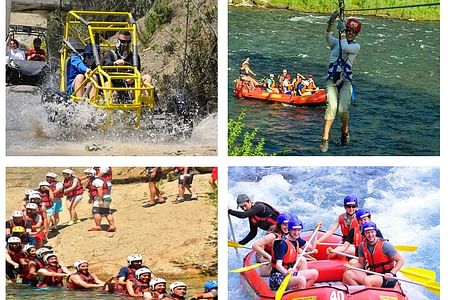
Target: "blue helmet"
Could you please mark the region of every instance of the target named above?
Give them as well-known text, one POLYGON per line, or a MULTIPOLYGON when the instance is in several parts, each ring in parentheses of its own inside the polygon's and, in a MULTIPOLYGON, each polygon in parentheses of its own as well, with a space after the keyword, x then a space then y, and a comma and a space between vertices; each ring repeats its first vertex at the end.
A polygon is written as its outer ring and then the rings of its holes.
POLYGON ((375 230, 376 232, 377 228, 377 227, 375 223, 371 221, 367 222, 362 225, 362 231, 364 235, 365 231, 370 230, 375 230))
POLYGON ((292 218, 289 214, 285 213, 281 213, 277 218, 277 225, 286 224, 288 224, 289 220, 292 218))
POLYGON ((205 291, 208 292, 212 290, 213 289, 218 289, 218 282, 215 280, 210 280, 206 282, 204 286, 205 291))
MULTIPOLYGON (((88 43, 85 48, 83 52, 83 55, 84 57, 89 56, 93 56, 94 54, 93 47, 91 43, 88 43)), ((100 46, 96 45, 95 46, 97 50, 97 52, 101 51, 99 49, 99 47, 100 46)))
POLYGON ((356 216, 357 220, 361 220, 364 217, 369 217, 369 218, 371 217, 371 213, 370 210, 369 210, 365 208, 361 208, 356 211, 356 216))
POLYGON ((288 229, 289 231, 293 229, 303 229, 303 225, 302 221, 296 218, 293 218, 289 220, 288 225, 288 229))
POLYGON ((355 205, 353 206, 358 206, 358 201, 357 197, 352 195, 349 195, 345 197, 343 202, 344 204, 344 206, 355 205))

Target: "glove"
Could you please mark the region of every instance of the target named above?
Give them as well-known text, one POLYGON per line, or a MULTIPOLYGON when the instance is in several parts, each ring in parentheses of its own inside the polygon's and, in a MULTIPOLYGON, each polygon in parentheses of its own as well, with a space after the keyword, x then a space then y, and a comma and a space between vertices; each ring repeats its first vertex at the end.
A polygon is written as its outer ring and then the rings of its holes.
POLYGON ((339 14, 338 11, 333 11, 329 18, 328 24, 329 23, 333 23, 335 21, 339 14))
POLYGON ((339 31, 341 32, 344 31, 345 27, 344 22, 342 20, 338 20, 337 25, 338 32, 339 31))

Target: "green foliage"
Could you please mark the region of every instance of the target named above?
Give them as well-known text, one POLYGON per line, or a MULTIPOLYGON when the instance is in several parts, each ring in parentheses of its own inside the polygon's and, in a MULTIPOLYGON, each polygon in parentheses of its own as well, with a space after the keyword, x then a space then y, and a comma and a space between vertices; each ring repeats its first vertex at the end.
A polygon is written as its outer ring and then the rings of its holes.
POLYGON ((228 123, 228 155, 233 156, 266 156, 268 155, 263 149, 265 142, 264 137, 258 137, 259 130, 260 129, 256 128, 250 131, 244 131, 244 127, 245 125, 244 120, 246 111, 244 108, 239 115, 237 120, 230 119, 228 123))
POLYGON ((171 22, 173 13, 173 9, 171 8, 168 0, 156 0, 151 11, 145 16, 144 23, 144 27, 141 32, 140 35, 141 42, 147 47, 151 41, 153 35, 156 31, 159 28, 163 25, 171 22))

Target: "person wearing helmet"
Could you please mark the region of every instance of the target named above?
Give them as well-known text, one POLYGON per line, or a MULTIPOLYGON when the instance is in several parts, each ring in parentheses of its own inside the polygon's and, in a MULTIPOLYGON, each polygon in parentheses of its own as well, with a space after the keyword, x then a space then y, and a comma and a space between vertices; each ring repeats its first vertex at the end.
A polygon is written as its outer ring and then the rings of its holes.
POLYGON ((96 176, 101 178, 106 181, 108 186, 109 194, 111 194, 112 190, 112 169, 111 167, 103 166, 101 167, 92 167, 96 172, 96 176))
POLYGON ((6 264, 6 271, 7 279, 13 282, 15 282, 17 275, 20 271, 20 269, 26 266, 27 264, 23 250, 20 237, 10 236, 7 241, 5 256, 6 264))
POLYGON ((37 268, 38 270, 42 268, 44 268, 45 264, 43 260, 44 255, 51 253, 53 253, 53 250, 50 249, 45 247, 41 247, 36 250, 36 258, 35 262, 37 263, 37 268))
POLYGON ((67 278, 67 289, 93 289, 103 287, 105 283, 99 279, 95 274, 89 272, 89 266, 87 260, 78 260, 74 262, 74 266, 77 272, 72 274, 67 278))
POLYGON ((129 296, 134 297, 142 297, 145 292, 150 292, 150 285, 149 285, 152 273, 150 269, 146 267, 141 267, 135 271, 135 278, 126 282, 126 290, 129 296))
POLYGON ((185 190, 187 189, 191 195, 191 200, 197 200, 198 198, 195 191, 194 187, 192 185, 193 180, 195 172, 194 168, 192 167, 175 167, 175 169, 178 173, 178 194, 177 201, 184 201, 185 190))
POLYGON ((258 228, 260 228, 266 231, 273 230, 276 226, 279 211, 274 208, 268 204, 264 202, 252 202, 250 198, 244 194, 240 194, 236 200, 238 209, 239 207, 244 211, 242 212, 236 210, 228 209, 228 214, 240 218, 249 218, 250 231, 245 238, 238 242, 239 244, 244 245, 246 244, 256 237, 258 228))
POLYGON ((161 180, 162 176, 162 172, 161 167, 146 167, 145 169, 140 172, 140 176, 146 172, 149 180, 149 186, 148 184, 150 194, 150 198, 149 203, 144 207, 151 207, 157 204, 161 204, 165 202, 166 202, 165 198, 159 189, 157 185, 157 183, 161 180), (158 199, 155 198, 158 197, 158 199))
POLYGON ((115 290, 121 290, 126 289, 126 281, 135 279, 135 271, 140 268, 143 267, 142 263, 143 259, 141 255, 139 254, 132 254, 127 257, 127 260, 128 266, 125 266, 121 267, 117 274, 116 279, 116 285, 115 290))
POLYGON ((49 184, 47 181, 43 181, 39 183, 39 188, 36 190, 39 194, 41 198, 42 208, 43 209, 45 209, 47 217, 45 218, 44 223, 44 227, 45 237, 46 239, 50 228, 50 220, 53 214, 53 208, 52 210, 54 196, 49 184))
POLYGON ((150 281, 150 283, 151 293, 153 298, 158 299, 164 297, 163 295, 167 294, 166 286, 167 284, 166 280, 165 280, 162 278, 155 278, 150 281))
MULTIPOLYGON (((75 93, 76 97, 82 98, 85 92, 85 88, 89 90, 89 97, 94 97, 96 93, 95 87, 89 83, 89 88, 88 86, 84 86, 83 81, 89 76, 95 68, 94 48, 92 44, 88 43, 85 48, 82 54, 78 53, 74 53, 69 57, 70 61, 69 66, 67 72, 67 83, 66 87, 67 95, 71 95, 75 93)), ((95 45, 98 55, 100 52, 99 45, 95 45)), ((92 76, 93 80, 97 80, 96 76, 92 76)))
POLYGON ((306 87, 304 82, 305 78, 302 74, 298 73, 297 74, 292 83, 294 92, 296 95, 301 96, 305 94, 306 92, 306 87))
POLYGON ((342 236, 342 242, 344 242, 348 236, 350 229, 358 226, 358 223, 355 214, 358 207, 358 200, 356 196, 351 195, 347 195, 344 199, 343 204, 344 205, 345 213, 340 214, 333 224, 330 227, 318 240, 318 243, 324 242, 327 239, 339 228, 340 228, 342 236))
POLYGON ((218 282, 215 280, 208 280, 204 285, 204 291, 202 292, 194 293, 194 297, 191 297, 190 300, 217 300, 218 298, 218 282))
MULTIPOLYGON (((347 237, 343 245, 336 247, 335 250, 352 255, 358 255, 358 248, 361 243, 364 239, 364 238, 361 232, 361 226, 367 222, 371 221, 371 213, 369 209, 363 208, 359 208, 355 213, 357 221, 359 226, 351 228, 347 237)), ((331 251, 332 249, 330 246, 327 250, 328 256, 329 258, 333 258, 337 255, 331 251)), ((383 239, 383 235, 378 228, 376 231, 376 236, 383 239)), ((356 261, 351 260, 350 263, 351 264, 356 261)))
POLYGON ((163 300, 167 300, 171 299, 184 300, 186 299, 185 296, 187 293, 187 286, 184 282, 178 281, 171 283, 169 287, 170 291, 170 294, 161 299, 163 300))
POLYGON ((18 210, 12 212, 11 217, 10 219, 6 221, 6 227, 5 231, 6 235, 6 241, 11 235, 12 237, 12 232, 15 227, 19 226, 25 229, 25 234, 28 238, 31 233, 32 229, 32 225, 30 221, 25 219, 23 211, 18 210))
POLYGON ((55 287, 59 286, 59 287, 63 286, 63 279, 71 274, 65 267, 60 267, 58 259, 55 253, 48 253, 43 256, 44 267, 38 270, 38 275, 43 277, 42 281, 38 283, 37 288, 50 287, 55 287))
POLYGON ((288 223, 288 234, 283 238, 275 240, 273 246, 273 254, 271 262, 272 270, 269 279, 269 285, 272 290, 277 290, 288 272, 293 274, 288 284, 288 288, 295 286, 298 288, 302 289, 313 284, 316 280, 318 276, 318 271, 315 269, 308 269, 306 258, 302 257, 298 265, 296 270, 292 269, 297 260, 300 249, 303 251, 313 251, 315 248, 317 240, 315 235, 305 250, 305 246, 307 242, 300 237, 301 231, 303 228, 303 223, 298 218, 291 218, 288 223))
MULTIPOLYGON (((268 261, 272 261, 271 260, 273 253, 273 247, 272 247, 274 240, 281 238, 288 233, 288 221, 294 217, 286 213, 280 213, 277 219, 277 223, 276 228, 272 231, 268 232, 264 237, 258 240, 252 245, 252 249, 256 252, 256 261, 259 263, 268 261)), ((268 264, 259 267, 260 275, 263 276, 269 276, 272 269, 272 267, 268 264)))
POLYGON ((95 224, 96 225, 87 230, 90 231, 102 231, 101 222, 102 216, 105 216, 109 224, 108 232, 116 232, 116 227, 114 223, 114 219, 110 209, 111 202, 112 200, 107 183, 107 181, 103 179, 96 176, 96 172, 93 168, 88 168, 84 172, 88 179, 87 183, 87 187, 89 194, 90 199, 89 202, 93 204, 92 212, 95 224))
MULTIPOLYGON (((367 266, 370 271, 376 272, 384 274, 384 276, 374 275, 368 275, 367 273, 351 269, 345 270, 343 277, 343 284, 356 285, 363 284, 369 287, 374 287, 393 288, 397 285, 396 274, 404 264, 404 259, 391 243, 376 236, 377 225, 370 220, 362 225, 361 230, 365 238, 365 240, 358 246, 358 261, 354 266, 363 270, 367 266)), ((344 267, 348 268, 349 264, 344 267)))
POLYGON ((63 181, 64 193, 66 197, 66 206, 70 214, 70 220, 66 224, 69 226, 81 222, 78 218, 76 208, 82 200, 84 190, 82 185, 80 179, 75 176, 73 171, 69 169, 62 170, 62 172, 64 179, 63 181))
POLYGON ((360 20, 355 18, 348 18, 345 27, 340 19, 338 26, 339 34, 339 39, 332 36, 332 27, 338 15, 338 12, 333 12, 327 24, 326 35, 326 39, 330 49, 328 60, 329 66, 326 86, 327 90, 327 107, 324 116, 324 121, 320 151, 327 152, 329 143, 330 133, 332 125, 338 113, 341 120, 341 145, 346 145, 350 143, 349 128, 349 109, 351 102, 353 90, 352 83, 352 67, 356 57, 360 49, 360 45, 354 41, 361 29, 362 24, 360 20), (341 38, 341 31, 345 29, 345 38, 341 38))
POLYGON ((43 217, 39 212, 39 208, 38 204, 34 203, 28 203, 26 206, 25 217, 24 215, 25 220, 31 224, 31 230, 30 237, 31 243, 34 243, 37 249, 41 248, 43 244, 45 237, 45 232, 44 230, 45 226, 43 222, 43 217))
POLYGON ((22 269, 21 275, 22 279, 22 284, 26 284, 33 287, 36 287, 38 283, 38 276, 37 272, 38 268, 38 265, 36 261, 37 257, 36 256, 36 248, 34 245, 28 244, 23 247, 23 251, 26 257, 26 261, 27 263, 26 267, 22 269))
POLYGON ((241 81, 248 83, 249 87, 249 92, 250 92, 254 91, 259 84, 253 77, 257 75, 251 70, 249 64, 251 59, 247 58, 241 63, 240 71, 240 75, 239 77, 241 81))
POLYGON ((266 91, 270 93, 279 93, 279 92, 275 78, 274 74, 270 74, 268 79, 265 80, 264 86, 266 91))
POLYGON ((33 39, 33 48, 30 48, 27 52, 27 60, 40 61, 45 61, 46 59, 46 54, 45 50, 41 48, 42 40, 38 37, 37 37, 33 39))
POLYGON ((46 181, 49 183, 50 189, 54 196, 53 201, 53 205, 51 209, 50 222, 50 230, 56 230, 59 222, 59 215, 63 210, 62 203, 62 199, 64 195, 64 186, 62 182, 57 182, 57 174, 53 173, 54 172, 50 172, 46 174, 46 181))

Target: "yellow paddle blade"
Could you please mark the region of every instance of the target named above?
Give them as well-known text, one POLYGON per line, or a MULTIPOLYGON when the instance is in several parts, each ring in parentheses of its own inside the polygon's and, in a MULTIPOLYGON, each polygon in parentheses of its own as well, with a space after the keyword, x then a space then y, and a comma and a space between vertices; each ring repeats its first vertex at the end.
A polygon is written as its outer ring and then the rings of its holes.
POLYGON ((281 300, 282 296, 283 298, 284 293, 286 290, 289 283, 290 279, 292 275, 291 273, 288 273, 283 280, 275 295, 275 300, 281 300))
POLYGON ((417 246, 411 245, 394 245, 394 246, 398 251, 413 252, 417 250, 417 246))
POLYGON ((426 283, 435 281, 436 277, 436 273, 434 271, 426 269, 414 267, 403 267, 400 271, 402 274, 411 279, 419 282, 426 283))
POLYGON ((237 272, 235 273, 245 272, 253 269, 258 268, 264 265, 266 265, 270 263, 268 260, 267 262, 259 263, 252 265, 235 269, 228 271, 231 272, 237 272))
POLYGON ((425 287, 431 292, 437 295, 440 295, 440 282, 431 282, 427 283, 424 283, 423 286, 425 287))
POLYGON ((228 247, 240 248, 243 246, 238 243, 230 240, 228 240, 228 241, 228 247))

